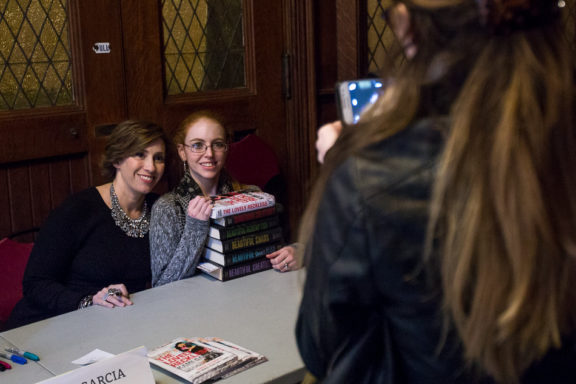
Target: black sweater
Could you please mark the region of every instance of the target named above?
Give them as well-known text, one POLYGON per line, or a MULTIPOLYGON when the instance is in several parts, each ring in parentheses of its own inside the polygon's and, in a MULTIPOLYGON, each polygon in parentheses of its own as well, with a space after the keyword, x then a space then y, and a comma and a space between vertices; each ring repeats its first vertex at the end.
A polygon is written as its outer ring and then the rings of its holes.
MULTIPOLYGON (((71 311, 77 308, 82 297, 95 294, 107 285, 124 283, 130 293, 146 289, 151 278, 148 234, 143 238, 130 238, 114 222, 109 208, 104 202, 96 188, 92 187, 70 197, 60 206, 52 212, 42 227, 29 259, 23 280, 23 299, 15 306, 7 325, 9 329, 71 311)), ((150 208, 155 196, 148 196, 147 200, 150 208)))

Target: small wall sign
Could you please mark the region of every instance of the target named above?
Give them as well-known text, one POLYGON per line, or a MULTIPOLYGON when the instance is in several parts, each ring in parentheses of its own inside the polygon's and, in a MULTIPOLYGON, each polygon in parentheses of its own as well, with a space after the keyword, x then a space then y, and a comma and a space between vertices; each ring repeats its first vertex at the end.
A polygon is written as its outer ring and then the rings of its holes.
POLYGON ((93 44, 93 51, 97 54, 109 54, 110 52, 110 43, 108 42, 98 42, 93 44))

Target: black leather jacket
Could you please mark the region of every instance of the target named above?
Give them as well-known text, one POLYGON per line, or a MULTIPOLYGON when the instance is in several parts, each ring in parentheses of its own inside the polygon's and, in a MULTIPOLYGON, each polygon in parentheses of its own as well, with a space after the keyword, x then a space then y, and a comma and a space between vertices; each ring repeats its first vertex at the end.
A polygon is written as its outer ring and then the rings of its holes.
MULTIPOLYGON (((465 370, 457 338, 450 334, 443 339, 438 286, 430 269, 422 268, 422 256, 428 218, 428 208, 436 162, 443 146, 442 120, 422 120, 393 137, 363 150, 361 154, 348 160, 337 169, 330 179, 323 197, 312 243, 308 248, 310 260, 296 331, 300 353, 309 371, 325 383, 488 383, 492 381, 465 370)), ((533 382, 576 382, 571 372, 571 379, 533 382)))

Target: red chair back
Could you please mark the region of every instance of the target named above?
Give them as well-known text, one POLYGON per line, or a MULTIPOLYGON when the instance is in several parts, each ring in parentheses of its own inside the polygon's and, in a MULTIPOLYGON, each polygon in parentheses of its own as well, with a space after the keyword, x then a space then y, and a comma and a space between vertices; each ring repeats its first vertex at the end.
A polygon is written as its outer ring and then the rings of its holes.
POLYGON ((280 176, 280 171, 278 158, 272 148, 263 140, 259 137, 253 134, 249 134, 237 142, 231 144, 227 160, 227 169, 231 176, 243 184, 255 185, 264 190, 269 182, 275 177, 280 176))
POLYGON ((0 278, 0 329, 1 331, 15 305, 22 297, 22 283, 23 275, 34 243, 23 243, 17 242, 8 238, 5 238, 0 241, 0 265, 2 269, 2 278, 0 278))

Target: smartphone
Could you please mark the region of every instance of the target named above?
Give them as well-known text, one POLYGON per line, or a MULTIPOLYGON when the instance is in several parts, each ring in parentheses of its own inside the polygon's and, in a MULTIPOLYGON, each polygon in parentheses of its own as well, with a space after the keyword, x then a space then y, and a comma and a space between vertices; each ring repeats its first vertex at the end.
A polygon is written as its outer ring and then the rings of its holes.
POLYGON ((360 79, 336 83, 336 96, 340 120, 345 124, 350 125, 356 124, 360 118, 360 116, 364 109, 375 102, 379 96, 383 88, 384 82, 380 79, 360 79))

